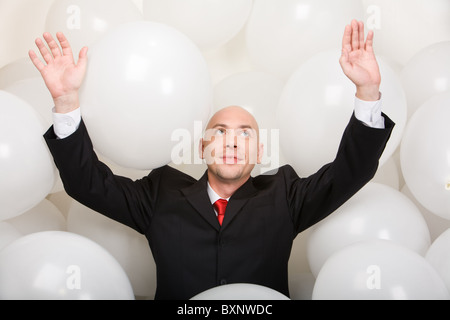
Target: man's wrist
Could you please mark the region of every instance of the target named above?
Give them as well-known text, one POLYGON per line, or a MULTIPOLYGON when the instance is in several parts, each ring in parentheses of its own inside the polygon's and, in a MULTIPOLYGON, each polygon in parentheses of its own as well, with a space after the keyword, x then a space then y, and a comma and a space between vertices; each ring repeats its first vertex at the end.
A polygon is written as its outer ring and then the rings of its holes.
POLYGON ((357 87, 356 97, 361 100, 366 101, 376 101, 380 100, 381 95, 380 91, 380 87, 376 85, 372 86, 360 87, 357 87))
POLYGON ((79 109, 80 105, 79 99, 78 92, 74 92, 74 93, 69 94, 55 98, 54 97, 55 112, 61 114, 66 114, 74 111, 78 109, 79 109))

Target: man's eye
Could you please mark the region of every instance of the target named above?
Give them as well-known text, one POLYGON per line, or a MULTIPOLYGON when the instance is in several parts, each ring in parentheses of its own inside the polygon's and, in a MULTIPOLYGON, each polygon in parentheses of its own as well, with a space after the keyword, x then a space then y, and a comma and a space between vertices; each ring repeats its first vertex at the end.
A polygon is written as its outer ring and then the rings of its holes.
POLYGON ((238 136, 244 138, 248 138, 253 137, 253 133, 252 130, 250 130, 244 129, 246 130, 241 130, 238 132, 238 136))
POLYGON ((215 134, 218 135, 224 135, 225 134, 225 130, 223 129, 217 129, 215 134))

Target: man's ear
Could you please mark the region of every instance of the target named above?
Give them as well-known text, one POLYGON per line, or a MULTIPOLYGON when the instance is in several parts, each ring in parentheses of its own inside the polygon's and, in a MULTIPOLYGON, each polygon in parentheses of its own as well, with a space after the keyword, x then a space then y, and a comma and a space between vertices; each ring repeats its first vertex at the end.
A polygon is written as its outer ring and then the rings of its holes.
POLYGON ((258 151, 257 164, 261 164, 262 163, 262 159, 264 154, 264 144, 262 143, 260 143, 258 149, 258 151))
POLYGON ((203 138, 200 139, 199 148, 199 153, 200 159, 204 160, 205 159, 204 154, 204 142, 203 138))

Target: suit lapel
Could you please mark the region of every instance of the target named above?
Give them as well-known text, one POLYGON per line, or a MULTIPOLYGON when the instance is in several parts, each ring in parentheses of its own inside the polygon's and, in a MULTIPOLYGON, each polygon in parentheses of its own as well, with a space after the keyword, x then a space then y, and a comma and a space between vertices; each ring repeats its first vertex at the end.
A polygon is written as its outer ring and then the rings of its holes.
POLYGON ((220 230, 220 225, 215 214, 212 204, 207 192, 207 173, 205 173, 201 179, 191 186, 181 190, 184 195, 185 195, 187 200, 198 212, 210 225, 218 231, 220 230))
POLYGON ((251 177, 243 186, 236 191, 234 195, 230 199, 226 211, 222 226, 222 229, 225 229, 233 220, 249 200, 253 196, 256 194, 257 190, 253 184, 253 180, 251 177))
POLYGON ((201 179, 191 186, 188 187, 181 190, 186 197, 187 200, 210 225, 218 231, 222 228, 222 230, 228 226, 249 200, 254 195, 257 193, 257 189, 253 186, 253 178, 250 178, 242 187, 238 189, 232 197, 231 197, 227 206, 225 217, 221 228, 218 221, 209 197, 207 191, 207 172, 205 172, 201 179))

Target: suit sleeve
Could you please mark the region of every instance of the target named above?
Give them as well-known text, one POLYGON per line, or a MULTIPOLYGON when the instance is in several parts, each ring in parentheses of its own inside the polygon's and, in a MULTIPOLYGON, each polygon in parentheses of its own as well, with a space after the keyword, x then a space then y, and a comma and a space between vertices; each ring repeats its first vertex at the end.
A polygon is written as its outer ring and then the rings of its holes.
POLYGON ((155 193, 160 177, 160 170, 153 170, 149 176, 137 181, 133 181, 128 178, 115 175, 105 164, 99 161, 95 153, 84 122, 81 121, 80 126, 76 132, 65 139, 57 139, 52 126, 45 134, 44 137, 58 169, 65 189, 69 196, 88 207, 132 228, 141 233, 145 233, 151 221, 155 193))
POLYGON ((333 212, 349 199, 374 177, 379 165, 379 159, 383 153, 395 125, 393 121, 384 114, 385 122, 385 129, 370 128, 357 119, 353 114, 343 134, 335 160, 324 166, 316 173, 306 178, 300 178, 291 167, 284 172, 287 192, 287 199, 296 234, 312 226, 333 212))

